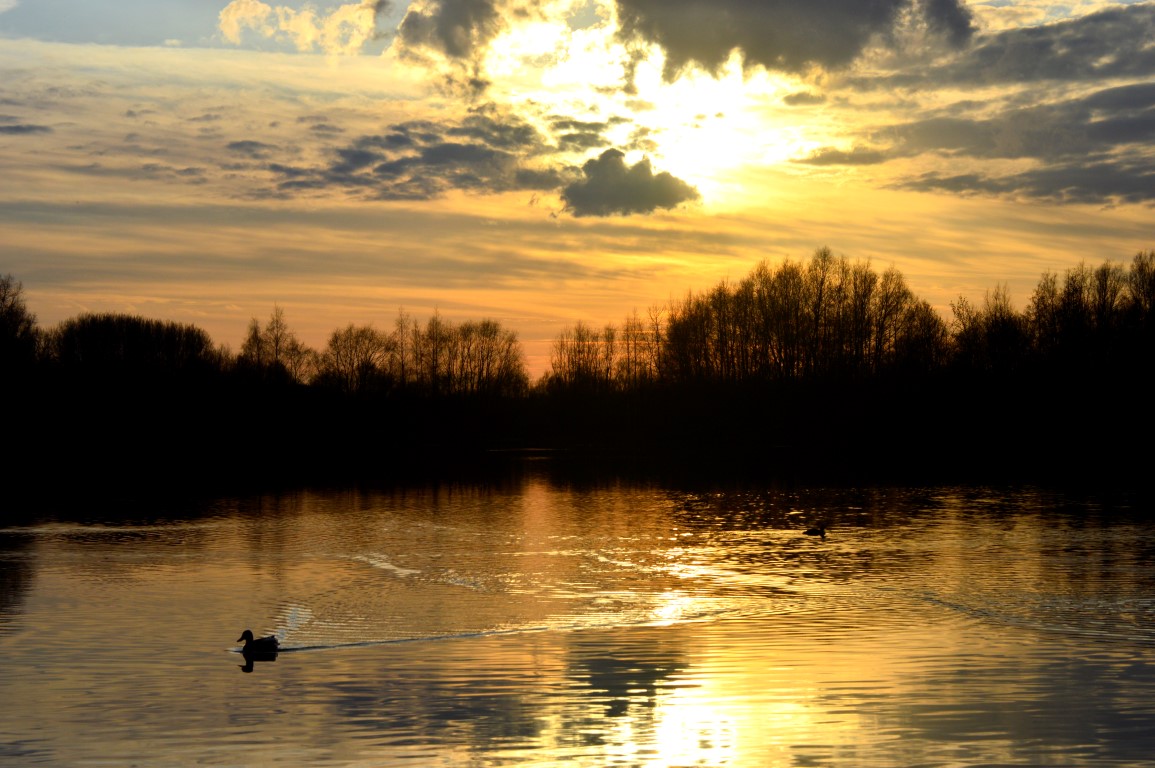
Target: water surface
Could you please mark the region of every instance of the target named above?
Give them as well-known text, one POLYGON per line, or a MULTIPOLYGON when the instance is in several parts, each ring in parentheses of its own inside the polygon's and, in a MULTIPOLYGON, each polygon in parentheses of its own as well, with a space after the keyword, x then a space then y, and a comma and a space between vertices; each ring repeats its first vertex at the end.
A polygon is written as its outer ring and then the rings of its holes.
POLYGON ((1030 489, 753 490, 697 492, 623 483, 572 485, 532 472, 497 487, 464 484, 391 491, 322 491, 223 499, 189 508, 167 498, 130 510, 73 507, 0 533, 0 763, 15 765, 460 765, 787 766, 1148 765, 1155 748, 1155 529, 1148 509, 1127 497, 1076 497, 1030 489), (244 628, 278 635, 285 649, 275 660, 246 664, 233 642, 244 628), (831 525, 826 539, 801 534, 820 520, 831 525))

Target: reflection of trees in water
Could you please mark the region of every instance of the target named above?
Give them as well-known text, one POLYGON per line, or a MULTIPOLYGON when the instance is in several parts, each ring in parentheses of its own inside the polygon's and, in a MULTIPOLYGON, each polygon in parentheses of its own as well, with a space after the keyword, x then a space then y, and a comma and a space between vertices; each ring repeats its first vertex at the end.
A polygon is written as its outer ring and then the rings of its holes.
MULTIPOLYGON (((662 697, 674 690, 690 666, 681 642, 666 629, 635 628, 624 632, 581 632, 557 636, 562 649, 550 642, 543 648, 516 647, 505 643, 480 649, 469 642, 447 646, 416 644, 382 652, 383 661, 367 664, 343 679, 309 682, 310 691, 327 701, 341 721, 361 732, 378 732, 388 743, 416 748, 422 745, 467 745, 485 755, 498 750, 544 750, 550 755, 619 743, 618 731, 627 727, 633 740, 644 740, 656 733, 662 697), (408 655, 423 645, 429 654, 416 658, 408 655)), ((314 747, 344 744, 349 734, 336 731, 309 736, 314 747)))
POLYGON ((629 719, 634 739, 656 731, 659 702, 664 692, 674 689, 675 681, 690 667, 685 650, 669 632, 638 630, 612 636, 601 633, 588 637, 577 637, 568 649, 566 676, 589 687, 590 696, 582 710, 569 714, 565 728, 566 733, 580 734, 587 743, 604 743, 613 740, 612 732, 619 726, 606 718, 629 719))
MULTIPOLYGON (((909 679, 910 692, 895 704, 894 711, 881 714, 878 730, 905 733, 904 743, 930 745, 984 743, 989 753, 1000 754, 999 764, 1033 764, 1060 763, 1077 754, 1083 764, 1109 763, 1136 765, 1149 764, 1152 744, 1146 698, 1155 682, 1155 667, 1137 654, 1124 676, 1115 660, 1072 657, 1051 658, 1020 654, 1004 658, 990 658, 986 666, 977 666, 929 668, 909 679), (951 691, 951 699, 942 701, 942 691, 951 691)), ((838 707, 838 698, 822 698, 823 707, 838 707)))
MULTIPOLYGON (((332 694, 330 701, 343 722, 355 723, 358 729, 393 734, 398 743, 451 743, 474 744, 484 753, 492 750, 494 744, 503 742, 515 746, 538 738, 543 730, 542 709, 532 698, 533 688, 515 674, 509 678, 470 679, 451 667, 440 667, 435 664, 432 668, 400 670, 388 666, 377 670, 365 669, 356 680, 348 679, 330 683, 332 694)), ((334 733, 328 735, 334 745, 344 743, 346 734, 334 733)))
POLYGON ((21 535, 0 534, 0 634, 7 632, 13 616, 21 612, 24 599, 31 586, 34 574, 28 556, 32 541, 30 537, 21 535))

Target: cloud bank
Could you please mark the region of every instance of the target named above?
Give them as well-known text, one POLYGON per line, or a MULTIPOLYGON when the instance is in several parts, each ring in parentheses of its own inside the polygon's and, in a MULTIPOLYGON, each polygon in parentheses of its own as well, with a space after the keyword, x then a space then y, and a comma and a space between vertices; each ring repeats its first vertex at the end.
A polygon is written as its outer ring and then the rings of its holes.
POLYGON ((903 159, 931 167, 887 183, 888 187, 943 194, 997 196, 1053 202, 1103 205, 1155 203, 1155 67, 1155 4, 1144 3, 1108 9, 1039 26, 1002 30, 975 38, 971 46, 931 65, 868 77, 848 76, 844 88, 851 97, 882 92, 920 94, 953 91, 959 94, 953 101, 921 110, 926 115, 853 134, 853 148, 822 147, 795 161, 810 166, 863 166, 903 159))
POLYGON ((740 52, 747 67, 760 66, 769 69, 802 74, 813 68, 836 69, 848 66, 873 42, 893 37, 902 26, 919 25, 955 46, 965 43, 975 31, 971 14, 960 0, 715 0, 616 0, 623 40, 658 44, 666 54, 665 78, 672 81, 693 64, 716 74, 735 51, 740 52))

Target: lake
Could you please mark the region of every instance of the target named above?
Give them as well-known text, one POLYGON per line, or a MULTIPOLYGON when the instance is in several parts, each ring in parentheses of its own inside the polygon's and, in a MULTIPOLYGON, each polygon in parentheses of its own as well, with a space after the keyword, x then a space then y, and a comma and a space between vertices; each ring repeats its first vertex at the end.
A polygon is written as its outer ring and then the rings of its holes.
POLYGON ((399 489, 316 490, 191 502, 169 497, 119 508, 107 500, 42 502, 0 531, 0 765, 116 766, 832 766, 1149 765, 1155 750, 1155 523, 1149 503, 1130 496, 1059 493, 1035 488, 697 489, 624 481, 566 481, 543 460, 494 483, 446 483, 399 489), (235 641, 245 628, 280 638, 277 658, 246 663, 235 641), (826 538, 802 533, 822 521, 829 526, 826 538))

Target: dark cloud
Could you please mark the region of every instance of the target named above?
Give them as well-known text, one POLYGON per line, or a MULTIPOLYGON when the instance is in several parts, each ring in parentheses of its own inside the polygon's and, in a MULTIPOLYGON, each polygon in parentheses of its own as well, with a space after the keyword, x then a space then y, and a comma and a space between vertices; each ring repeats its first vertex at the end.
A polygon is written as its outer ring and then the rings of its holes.
POLYGON ((820 166, 845 165, 867 165, 881 163, 888 159, 887 154, 882 151, 856 147, 848 151, 831 148, 821 148, 807 157, 794 161, 799 163, 820 166))
MULTIPOLYGON (((271 162, 261 165, 276 180, 276 189, 263 194, 281 196, 339 191, 360 198, 384 200, 423 200, 436 198, 455 190, 485 194, 514 191, 561 192, 567 210, 577 216, 602 216, 647 213, 698 198, 697 190, 666 172, 654 174, 647 159, 628 167, 620 150, 608 150, 579 169, 559 160, 558 154, 569 149, 566 141, 555 141, 524 119, 489 105, 474 109, 457 121, 413 121, 386 126, 380 133, 362 136, 330 150, 328 162, 311 167, 300 163, 271 162)), ((602 131, 623 121, 618 118, 603 121, 583 121, 553 116, 550 127, 562 135, 583 134, 599 138, 602 131)), ((247 141, 230 144, 231 151, 258 157, 275 149, 260 142, 247 141)))
MULTIPOLYGON (((939 163, 938 170, 897 182, 898 187, 943 193, 992 195, 1075 203, 1151 202, 1155 197, 1149 191, 1155 160, 1155 45, 1155 3, 1114 7, 1080 17, 972 37, 972 44, 933 64, 909 68, 879 77, 847 77, 839 82, 851 91, 909 89, 910 94, 941 89, 984 89, 982 98, 962 99, 915 120, 859 136, 860 146, 877 148, 852 150, 822 149, 797 162, 813 165, 859 165, 903 157, 921 157, 920 162, 939 163), (954 172, 948 166, 967 164, 966 173, 954 172), (1009 172, 1005 161, 1014 161, 1017 167, 1009 172)), ((970 21, 953 17, 949 5, 923 0, 927 25, 950 37, 950 28, 961 28, 970 21)))
POLYGON ((1085 16, 1044 25, 1011 29, 981 38, 965 53, 944 64, 890 76, 876 81, 861 81, 857 85, 886 87, 924 83, 945 84, 1004 84, 1049 81, 1066 82, 1100 80, 1111 78, 1147 78, 1155 74, 1155 47, 1149 43, 1155 38, 1155 4, 1147 3, 1113 8, 1085 16))
POLYGON ((435 0, 419 8, 410 8, 399 26, 398 33, 400 41, 407 47, 434 49, 453 59, 473 60, 505 26, 495 0, 435 0))
POLYGON ((481 62, 485 51, 495 37, 507 27, 506 17, 523 18, 531 14, 537 4, 536 0, 431 0, 423 4, 411 6, 400 23, 397 32, 400 49, 408 57, 423 60, 430 50, 449 58, 453 71, 444 75, 443 86, 449 92, 464 92, 474 97, 483 93, 490 83, 482 68, 481 62))
POLYGON ((699 199, 699 194, 695 188, 666 172, 654 174, 647 158, 632 166, 627 166, 623 152, 610 148, 596 158, 586 162, 582 169, 584 178, 565 186, 562 196, 566 209, 576 216, 605 216, 650 213, 659 208, 668 209, 687 201, 699 199))
POLYGON ((790 93, 783 98, 783 103, 789 106, 805 106, 825 103, 826 99, 824 95, 806 91, 790 93))
POLYGON ((345 133, 344 129, 334 124, 325 117, 317 115, 307 115, 297 117, 296 121, 298 124, 307 125, 310 132, 317 135, 335 135, 345 133))
POLYGON ((251 140, 240 140, 227 143, 227 149, 231 152, 244 155, 254 159, 263 159, 269 156, 272 152, 276 150, 275 146, 263 142, 251 140))
POLYGON ((958 0, 923 0, 922 6, 927 25, 932 32, 942 35, 952 45, 958 47, 968 42, 976 31, 972 16, 964 4, 958 0))
POLYGON ((622 36, 628 41, 644 41, 660 45, 666 53, 665 78, 671 81, 692 64, 716 73, 735 49, 740 51, 746 65, 791 72, 804 72, 816 66, 826 69, 841 69, 856 59, 873 40, 889 38, 903 25, 915 21, 956 45, 966 42, 974 32, 973 22, 962 0, 711 0, 617 0, 622 36))
POLYGON ((391 125, 378 134, 360 136, 347 145, 333 149, 329 164, 311 169, 297 165, 271 164, 265 167, 278 178, 278 189, 285 194, 301 191, 341 190, 373 199, 414 200, 437 198, 452 190, 479 192, 501 192, 515 190, 556 190, 576 175, 576 169, 552 163, 541 157, 556 150, 534 126, 519 117, 503 114, 492 105, 474 109, 458 122, 413 121, 391 125))
POLYGON ((901 182, 899 186, 912 189, 1006 195, 1079 203, 1150 202, 1155 200, 1155 151, 1155 83, 1139 83, 1108 88, 1081 97, 1046 105, 1006 109, 989 118, 937 117, 901 125, 879 134, 894 139, 892 153, 899 155, 938 154, 949 159, 1037 161, 1038 167, 1013 174, 982 173, 952 174, 934 172, 901 182))
POLYGON ((938 173, 930 173, 892 185, 897 188, 967 195, 980 194, 1027 198, 1054 202, 1105 205, 1129 203, 1155 204, 1155 158, 1134 158, 1130 159, 1109 159, 1088 163, 1064 163, 1013 174, 994 176, 975 174, 946 175, 938 173))
POLYGON ((551 121, 550 126, 556 138, 560 150, 574 152, 586 152, 590 150, 608 147, 611 143, 605 136, 606 131, 627 121, 623 118, 612 118, 607 121, 585 121, 555 116, 551 121))
POLYGON ((52 133, 53 129, 49 126, 33 124, 13 124, 9 125, 0 125, 0 134, 5 135, 22 135, 45 134, 52 133))
POLYGON ((1089 157, 1134 145, 1144 150, 1146 145, 1155 140, 1155 83, 1143 83, 1105 89, 1081 98, 1032 107, 1007 109, 989 118, 937 117, 897 126, 881 135, 889 134, 903 153, 914 154, 932 151, 983 158, 1035 158, 1043 160, 1060 160, 1072 157, 1089 157))

